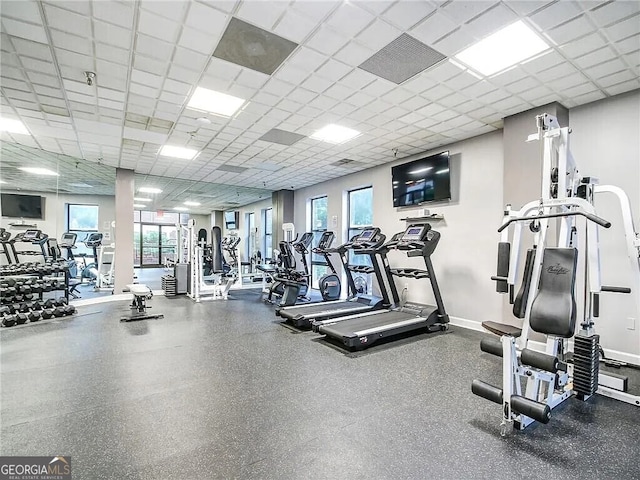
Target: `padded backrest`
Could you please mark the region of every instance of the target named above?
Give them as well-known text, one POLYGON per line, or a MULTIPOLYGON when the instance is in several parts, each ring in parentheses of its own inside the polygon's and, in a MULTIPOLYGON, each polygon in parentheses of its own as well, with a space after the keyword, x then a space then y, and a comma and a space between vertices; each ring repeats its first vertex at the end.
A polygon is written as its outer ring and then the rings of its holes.
POLYGON ((296 263, 291 249, 291 245, 287 242, 283 241, 279 244, 280 248, 280 252, 282 263, 283 268, 294 270, 296 267, 296 263))
POLYGON ((530 318, 530 325, 533 330, 539 333, 566 338, 572 337, 575 331, 576 315, 576 305, 574 291, 578 256, 576 248, 545 248, 541 272, 538 292, 532 304, 530 318))

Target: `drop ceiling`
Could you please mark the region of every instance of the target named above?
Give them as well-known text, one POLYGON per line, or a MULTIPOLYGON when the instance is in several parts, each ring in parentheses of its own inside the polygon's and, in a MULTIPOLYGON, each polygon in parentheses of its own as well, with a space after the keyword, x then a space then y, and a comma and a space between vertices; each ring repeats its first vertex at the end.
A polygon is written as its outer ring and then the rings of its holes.
MULTIPOLYGON (((0 81, 2 116, 23 121, 31 135, 2 133, 1 141, 77 159, 83 164, 135 169, 136 184, 165 182, 168 193, 157 200, 165 208, 191 190, 222 198, 221 202, 244 204, 267 197, 269 191, 302 187, 392 161, 397 148, 399 158, 495 130, 506 116, 555 101, 569 108, 640 88, 640 1, 448 1, 292 1, 282 2, 238 1, 40 2, 2 1, 1 22, 2 71, 0 81), (520 18, 552 46, 546 53, 500 74, 484 78, 448 60, 468 46, 520 18), (270 75, 214 56, 229 25, 250 25, 283 39, 294 49, 270 75), (359 67, 402 36, 401 42, 425 46, 447 57, 398 84, 359 67), (230 119, 185 108, 197 85, 248 100, 244 108, 230 119), (337 146, 308 137, 331 122, 362 132, 358 138, 337 146), (196 148, 201 154, 189 161, 157 156, 164 144, 196 148), (272 130, 293 134, 296 142, 273 142, 272 130), (94 71, 98 77, 92 86, 86 85, 84 71, 94 71), (205 115, 211 123, 195 121, 205 115)), ((92 178, 75 175, 70 183, 82 183, 92 178)), ((261 52, 254 42, 244 52, 261 52)), ((220 208, 212 198, 207 207, 220 208)))

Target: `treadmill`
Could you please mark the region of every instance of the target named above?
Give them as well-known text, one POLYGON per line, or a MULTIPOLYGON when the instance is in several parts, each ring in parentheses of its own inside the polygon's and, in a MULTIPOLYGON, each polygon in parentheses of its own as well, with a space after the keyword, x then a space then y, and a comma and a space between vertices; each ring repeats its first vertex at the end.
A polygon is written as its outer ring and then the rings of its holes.
MULTIPOLYGON (((329 251, 339 253, 347 278, 347 282, 352 293, 356 293, 352 273, 374 273, 381 292, 381 297, 373 295, 359 294, 344 300, 329 301, 310 304, 285 307, 277 310, 275 314, 283 318, 286 322, 298 328, 310 328, 313 321, 328 319, 372 311, 390 307, 392 301, 389 297, 376 256, 384 253, 379 252, 387 238, 381 233, 379 228, 373 227, 364 230, 349 242, 329 251), (347 258, 347 253, 351 249, 356 255, 367 255, 374 266, 349 264, 347 258)), ((393 301, 398 302, 397 290, 393 289, 393 301)))
POLYGON ((428 223, 408 226, 405 232, 386 244, 387 249, 395 249, 406 252, 408 257, 422 256, 427 270, 411 268, 390 269, 392 284, 394 276, 417 279, 429 279, 436 302, 436 306, 426 305, 408 304, 390 309, 333 319, 314 321, 312 325, 313 330, 339 342, 350 349, 360 350, 368 347, 381 339, 416 330, 434 331, 447 330, 449 318, 445 310, 433 267, 431 257, 440 239, 440 233, 432 229, 428 223))

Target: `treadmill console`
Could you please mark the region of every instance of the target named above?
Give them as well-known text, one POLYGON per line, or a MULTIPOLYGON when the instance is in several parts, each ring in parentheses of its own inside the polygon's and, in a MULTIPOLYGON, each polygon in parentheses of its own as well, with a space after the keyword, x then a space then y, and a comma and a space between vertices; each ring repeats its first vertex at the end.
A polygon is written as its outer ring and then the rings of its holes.
POLYGON ((39 230, 26 230, 22 236, 22 240, 26 242, 31 242, 41 240, 42 236, 41 231, 39 230))
POLYGON ((400 241, 405 242, 411 242, 424 241, 427 235, 431 228, 427 223, 423 225, 413 225, 409 226, 401 237, 400 241))
POLYGON ((419 255, 430 256, 436 248, 440 238, 439 232, 432 230, 430 224, 417 224, 408 226, 404 233, 395 246, 398 250, 408 250, 408 256, 414 256, 419 255))
POLYGON ((330 248, 333 242, 334 238, 334 233, 330 231, 327 231, 323 232, 319 241, 318 242, 316 249, 319 250, 325 250, 330 248))
POLYGON ((369 248, 377 246, 380 242, 380 228, 370 228, 363 231, 354 239, 352 243, 354 248, 369 248))

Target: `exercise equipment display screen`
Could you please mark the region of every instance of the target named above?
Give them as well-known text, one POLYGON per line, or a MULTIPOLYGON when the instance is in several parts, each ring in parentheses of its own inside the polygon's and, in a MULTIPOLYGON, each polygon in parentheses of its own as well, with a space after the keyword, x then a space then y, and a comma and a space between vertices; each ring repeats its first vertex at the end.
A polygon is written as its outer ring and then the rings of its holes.
POLYGON ((369 240, 373 237, 374 233, 374 231, 372 230, 364 230, 360 236, 359 240, 369 240))
POLYGON ((419 226, 417 227, 413 226, 408 228, 407 229, 402 238, 403 241, 418 241, 422 239, 426 226, 419 226))

